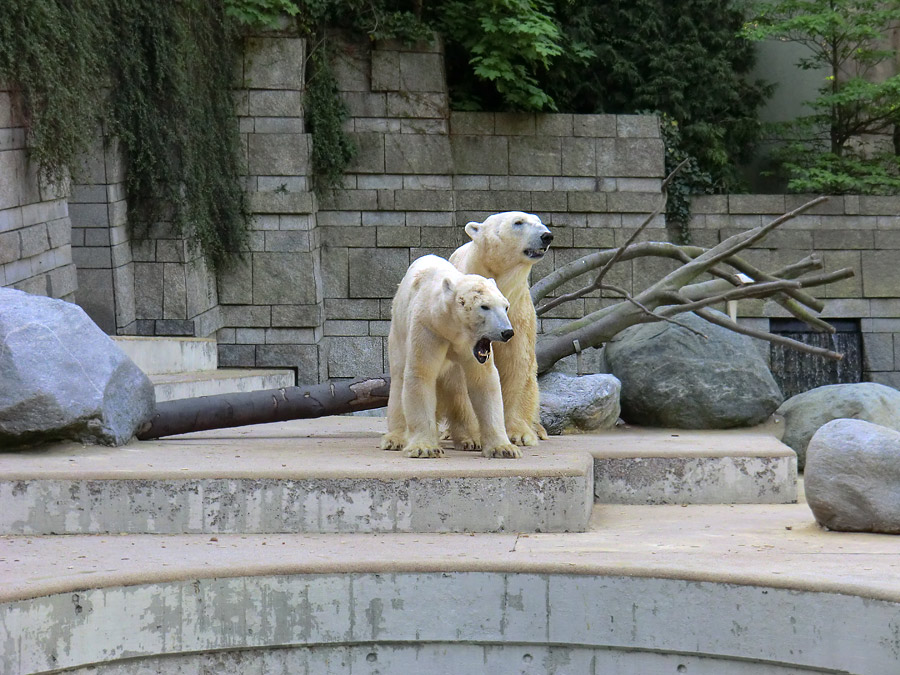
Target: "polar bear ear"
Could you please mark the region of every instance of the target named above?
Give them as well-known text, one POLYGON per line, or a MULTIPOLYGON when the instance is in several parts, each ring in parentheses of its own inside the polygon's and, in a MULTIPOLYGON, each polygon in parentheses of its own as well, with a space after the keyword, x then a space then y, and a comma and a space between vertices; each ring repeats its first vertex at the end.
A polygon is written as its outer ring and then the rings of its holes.
POLYGON ((452 280, 449 278, 444 278, 442 284, 442 288, 444 293, 448 295, 452 295, 455 291, 455 287, 452 280))
POLYGON ((479 232, 480 226, 483 224, 481 223, 473 221, 466 224, 465 229, 466 234, 472 239, 474 240, 479 232))

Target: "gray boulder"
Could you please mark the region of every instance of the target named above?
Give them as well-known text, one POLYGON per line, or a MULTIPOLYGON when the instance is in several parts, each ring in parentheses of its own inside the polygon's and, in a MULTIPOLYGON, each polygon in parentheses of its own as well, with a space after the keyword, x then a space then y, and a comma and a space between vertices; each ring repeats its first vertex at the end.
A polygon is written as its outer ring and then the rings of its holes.
POLYGON ((822 386, 797 395, 784 402, 777 411, 785 420, 785 431, 782 441, 796 451, 798 458, 798 469, 804 469, 808 443, 815 432, 826 423, 835 419, 859 419, 900 431, 900 391, 884 385, 873 383, 856 383, 822 386))
POLYGON ((900 432, 861 420, 837 419, 829 422, 816 431, 808 446, 805 479, 806 499, 818 523, 832 530, 900 534, 900 432))
POLYGON ((541 423, 551 435, 555 435, 614 428, 620 413, 619 397, 621 385, 618 379, 611 375, 601 374, 574 376, 558 372, 551 372, 539 378, 541 423))
POLYGON ((691 429, 713 429, 752 426, 762 423, 776 410, 783 400, 781 392, 753 339, 707 322, 692 313, 678 315, 675 319, 708 337, 702 337, 680 326, 662 322, 633 326, 620 333, 604 347, 605 358, 610 370, 622 383, 621 403, 623 419, 633 424, 691 429))
POLYGON ((155 407, 154 389, 146 375, 93 323, 80 307, 71 303, 0 287, 0 448, 8 449, 52 440, 65 439, 109 445, 122 445, 132 437, 139 426, 149 419, 155 407))

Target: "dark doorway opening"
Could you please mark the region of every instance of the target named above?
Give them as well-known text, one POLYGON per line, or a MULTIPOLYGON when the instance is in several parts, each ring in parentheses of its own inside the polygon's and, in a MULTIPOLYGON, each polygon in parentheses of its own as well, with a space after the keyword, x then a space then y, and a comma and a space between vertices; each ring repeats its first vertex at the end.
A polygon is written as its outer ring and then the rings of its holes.
POLYGON ((770 319, 770 332, 808 344, 844 354, 844 359, 838 362, 775 344, 770 345, 770 368, 786 399, 819 386, 834 384, 862 382, 863 356, 859 319, 828 319, 837 330, 836 334, 831 334, 815 331, 803 322, 793 319, 770 319))

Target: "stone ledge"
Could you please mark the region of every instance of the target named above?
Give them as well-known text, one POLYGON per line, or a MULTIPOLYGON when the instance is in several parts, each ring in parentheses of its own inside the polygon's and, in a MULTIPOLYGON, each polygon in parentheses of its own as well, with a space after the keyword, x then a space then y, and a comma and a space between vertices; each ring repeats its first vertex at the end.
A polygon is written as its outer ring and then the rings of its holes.
POLYGON ((0 532, 11 534, 151 533, 408 532, 584 531, 593 501, 592 462, 587 453, 526 451, 521 461, 489 460, 479 454, 450 451, 444 460, 414 460, 378 450, 379 434, 370 430, 384 421, 367 418, 331 418, 325 431, 316 431, 316 420, 196 434, 154 442, 133 442, 125 451, 63 444, 39 455, 0 455, 0 532))

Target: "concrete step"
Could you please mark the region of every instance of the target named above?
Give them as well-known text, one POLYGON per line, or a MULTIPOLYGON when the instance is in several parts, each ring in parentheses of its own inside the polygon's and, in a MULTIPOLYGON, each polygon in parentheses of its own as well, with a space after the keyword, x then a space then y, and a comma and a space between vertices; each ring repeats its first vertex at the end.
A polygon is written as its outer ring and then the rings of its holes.
POLYGON ((888 536, 829 532, 817 526, 806 504, 723 506, 596 506, 588 532, 575 534, 428 534, 20 536, 0 538, 0 674, 48 673, 138 675, 150 673, 531 673, 689 673, 695 675, 802 675, 843 673, 897 675, 900 585, 896 539, 888 536))
POLYGON ((149 375, 155 389, 157 402, 212 395, 260 390, 294 386, 295 382, 294 371, 286 369, 219 369, 149 375))
POLYGON ((217 367, 217 344, 214 338, 183 338, 124 336, 114 336, 113 341, 148 375, 152 375, 190 371, 215 371, 217 367))
POLYGON ((486 459, 479 454, 449 451, 443 460, 414 460, 377 448, 385 420, 342 416, 199 433, 147 442, 134 441, 123 448, 87 447, 68 443, 37 452, 0 453, 0 534, 207 533, 530 532, 585 531, 593 502, 593 461, 586 451, 556 450, 552 442, 527 451, 521 460, 486 459))
POLYGON ((777 430, 768 424, 749 429, 696 431, 671 429, 626 428, 595 435, 590 450, 594 458, 594 488, 596 502, 616 504, 780 504, 797 502, 797 461, 795 452, 779 440, 777 430))

